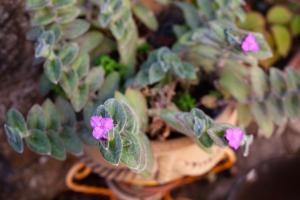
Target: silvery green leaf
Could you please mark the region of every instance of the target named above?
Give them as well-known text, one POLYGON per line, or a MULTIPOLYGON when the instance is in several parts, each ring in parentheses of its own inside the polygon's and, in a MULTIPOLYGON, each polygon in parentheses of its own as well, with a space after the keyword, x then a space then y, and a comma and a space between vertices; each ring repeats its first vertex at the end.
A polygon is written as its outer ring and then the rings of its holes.
POLYGON ((103 83, 99 93, 97 97, 98 101, 101 103, 102 103, 107 99, 113 97, 116 90, 118 89, 120 81, 120 76, 118 72, 113 72, 107 76, 103 83))
POLYGON ((287 70, 287 82, 288 88, 293 89, 291 90, 298 91, 299 93, 300 89, 300 73, 297 71, 288 67, 287 70))
POLYGON ((62 35, 62 31, 60 25, 56 23, 52 24, 49 28, 49 31, 53 32, 55 40, 55 43, 59 41, 62 35))
POLYGON ((27 118, 27 122, 29 129, 35 129, 44 130, 46 127, 46 122, 43 110, 40 105, 35 104, 30 110, 28 113, 27 118))
POLYGON ((27 131, 27 127, 26 122, 23 116, 19 111, 14 108, 10 108, 6 114, 5 121, 7 125, 8 126, 12 128, 17 129, 19 132, 20 136, 25 137, 28 135, 27 131))
POLYGON ((98 143, 98 142, 92 135, 92 130, 90 129, 82 123, 81 124, 80 122, 79 127, 77 130, 80 138, 85 144, 90 145, 97 145, 98 143))
POLYGON ((96 105, 92 102, 91 101, 87 102, 87 103, 83 110, 83 119, 86 127, 90 127, 90 119, 93 114, 94 114, 94 110, 96 110, 96 105))
POLYGON ((270 70, 270 80, 271 90, 275 95, 279 96, 283 96, 287 92, 287 88, 285 78, 283 74, 280 70, 277 69, 272 67, 270 70))
POLYGON ((201 23, 199 18, 199 14, 196 8, 196 7, 189 3, 181 2, 176 2, 176 4, 182 11, 187 25, 192 29, 194 29, 198 27, 200 23, 201 23))
POLYGON ((49 6, 49 1, 51 0, 27 0, 26 3, 26 8, 29 10, 35 10, 43 8, 47 6, 48 4, 49 6))
POLYGON ((81 11, 80 10, 77 6, 73 6, 69 7, 63 8, 57 10, 57 22, 61 24, 68 23, 72 22, 74 20, 79 16, 81 11))
POLYGON ((254 93, 256 98, 261 101, 262 100, 264 99, 269 88, 268 85, 268 81, 267 77, 265 73, 261 68, 257 66, 253 66, 250 71, 251 75, 251 80, 253 92, 254 93))
POLYGON ((61 117, 61 122, 63 125, 67 125, 71 126, 75 125, 76 121, 76 116, 74 111, 71 105, 67 100, 62 98, 63 97, 58 97, 57 99, 56 97, 55 105, 61 117))
POLYGON ((35 152, 39 154, 48 155, 50 154, 51 150, 51 145, 46 133, 40 130, 36 129, 32 129, 31 131, 30 129, 30 135, 24 139, 27 145, 30 150, 35 152))
POLYGON ((142 155, 141 154, 141 145, 137 135, 133 134, 130 132, 126 132, 126 134, 123 138, 122 136, 123 149, 122 147, 121 162, 123 163, 131 169, 138 171, 141 160, 142 155))
POLYGON ((78 156, 82 155, 83 151, 83 147, 79 137, 78 136, 75 129, 76 128, 65 126, 60 134, 60 137, 67 151, 76 156, 78 156))
POLYGON ((149 84, 151 84, 155 83, 159 81, 165 76, 165 72, 161 66, 156 63, 155 63, 151 65, 149 71, 149 84))
POLYGON ((19 130, 19 129, 11 127, 6 124, 5 123, 4 128, 7 140, 10 145, 16 152, 21 153, 23 152, 24 148, 22 139, 21 134, 19 130))
POLYGON ((76 58, 79 52, 79 45, 76 43, 67 43, 67 44, 63 46, 64 47, 60 50, 59 55, 60 59, 61 58, 63 65, 67 65, 72 63, 76 58))
POLYGON ((122 141, 120 136, 118 133, 114 133, 111 135, 114 135, 114 138, 108 141, 99 141, 99 148, 102 155, 104 159, 113 165, 118 165, 120 161, 121 157, 122 149, 122 141))
POLYGON ((128 88, 125 93, 125 95, 129 105, 130 105, 136 114, 137 114, 139 123, 142 131, 146 131, 148 124, 148 115, 147 102, 145 96, 138 90, 128 88))
POLYGON ((102 85, 103 85, 105 72, 102 67, 93 67, 88 73, 86 78, 85 80, 86 84, 90 86, 91 91, 94 92, 100 89, 102 85))
POLYGON ((238 125, 244 127, 248 127, 248 126, 251 122, 252 121, 252 117, 249 104, 246 104, 238 103, 237 106, 238 125))
POLYGON ((46 129, 49 129, 58 131, 60 128, 61 127, 61 123, 60 116, 55 106, 52 102, 52 101, 48 99, 43 103, 42 107, 44 112, 46 124, 46 129))
POLYGON ((61 139, 58 133, 51 130, 49 130, 47 135, 50 143, 51 149, 50 155, 54 158, 58 160, 65 160, 66 158, 66 151, 64 145, 64 144, 61 139))
POLYGON ((50 81, 55 84, 57 84, 61 77, 62 71, 62 62, 60 58, 58 57, 53 58, 55 59, 48 59, 44 65, 45 74, 50 81))
POLYGON ((259 127, 262 132, 266 137, 270 137, 272 134, 274 130, 274 125, 267 111, 266 105, 263 103, 261 103, 255 102, 251 104, 251 112, 253 115, 259 127))
POLYGON ((284 97, 284 103, 285 109, 287 113, 290 118, 295 118, 299 117, 300 111, 300 98, 298 93, 294 91, 290 91, 287 96, 284 97))
POLYGON ((46 31, 42 33, 40 37, 40 39, 44 40, 46 44, 52 46, 55 42, 55 33, 52 31, 46 31))
MULTIPOLYGON (((114 99, 109 99, 105 101, 104 105, 105 109, 109 114, 109 116, 113 119, 114 125, 114 130, 119 132, 123 132, 128 120, 127 118, 126 111, 124 108, 123 104, 121 102, 114 99)), ((98 112, 97 114, 99 115, 98 112)))
POLYGON ((42 27, 38 26, 39 27, 32 27, 26 34, 26 39, 28 40, 35 41, 41 36, 44 31, 42 27))
POLYGON ((286 115, 283 103, 281 98, 274 95, 270 95, 267 100, 265 100, 267 108, 267 112, 268 112, 270 117, 273 121, 275 123, 280 126, 281 125, 286 121, 286 115))
POLYGON ((44 8, 44 9, 37 10, 33 16, 33 19, 32 17, 31 22, 32 26, 43 26, 48 25, 53 22, 54 22, 56 18, 56 14, 55 13, 52 9, 48 8, 44 8))
POLYGON ((62 25, 62 30, 64 38, 69 39, 74 39, 82 35, 87 32, 90 27, 90 23, 85 20, 81 19, 77 19, 69 23, 62 25))
POLYGON ((76 0, 52 0, 52 5, 57 8, 62 7, 64 7, 72 5, 76 3, 76 0))
POLYGON ((78 78, 81 79, 87 75, 89 71, 90 65, 90 56, 87 54, 80 54, 72 64, 72 69, 76 71, 78 78))
POLYGON ((73 97, 73 93, 76 89, 78 86, 79 82, 77 74, 74 70, 69 70, 71 71, 65 72, 63 73, 61 78, 60 80, 60 84, 64 91, 70 99, 73 97))
POLYGON ((46 75, 44 74, 46 73, 43 73, 40 78, 39 86, 40 92, 43 96, 47 95, 50 91, 53 85, 46 75))
POLYGON ((133 12, 139 19, 143 23, 150 29, 154 31, 158 28, 158 23, 156 18, 152 10, 151 10, 142 4, 141 3, 137 3, 135 4, 134 4, 132 9, 133 12))
POLYGON ((101 32, 97 31, 89 31, 80 37, 76 39, 76 42, 79 44, 80 48, 80 54, 83 54, 88 53, 95 49, 96 47, 100 45, 104 38, 104 37, 101 32))
POLYGON ((81 85, 73 91, 73 96, 72 94, 71 102, 76 112, 77 112, 81 111, 86 104, 88 100, 89 96, 89 85, 88 85, 85 83, 81 85))

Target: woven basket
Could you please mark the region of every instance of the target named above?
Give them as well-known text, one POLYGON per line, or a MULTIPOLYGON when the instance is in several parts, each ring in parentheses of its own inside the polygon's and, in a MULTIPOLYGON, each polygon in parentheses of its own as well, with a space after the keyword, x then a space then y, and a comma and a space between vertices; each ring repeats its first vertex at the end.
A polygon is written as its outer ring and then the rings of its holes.
MULTIPOLYGON (((84 155, 81 160, 96 173, 108 180, 129 183, 137 185, 151 185, 164 184, 186 176, 197 176, 202 175, 208 172, 221 161, 225 159, 228 153, 235 154, 228 148, 222 148, 214 145, 209 152, 204 151, 189 138, 187 137, 183 137, 181 138, 168 140, 163 142, 157 141, 151 141, 151 144, 154 155, 155 161, 154 167, 150 177, 146 178, 134 173, 124 166, 115 167, 106 162, 101 155, 97 147, 86 146, 84 155)), ((236 111, 231 107, 227 107, 216 120, 220 122, 235 124, 237 115, 236 111)))

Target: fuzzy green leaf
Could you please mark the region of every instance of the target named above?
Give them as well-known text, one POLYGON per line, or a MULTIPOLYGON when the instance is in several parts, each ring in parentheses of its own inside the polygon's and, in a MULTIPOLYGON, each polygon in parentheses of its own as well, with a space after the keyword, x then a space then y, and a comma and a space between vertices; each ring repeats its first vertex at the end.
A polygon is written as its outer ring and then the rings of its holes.
POLYGON ((29 128, 31 129, 35 129, 44 130, 46 127, 46 122, 43 110, 40 106, 36 104, 30 110, 27 116, 27 123, 29 128))
POLYGON ((70 6, 63 8, 57 10, 57 19, 56 19, 58 23, 62 24, 67 23, 69 23, 76 19, 80 14, 81 10, 80 12, 80 9, 76 6, 77 7, 73 6, 68 7, 70 6))
POLYGON ((32 26, 44 26, 49 24, 55 21, 56 17, 56 15, 54 11, 52 9, 48 8, 44 8, 44 9, 37 10, 34 15, 31 21, 32 26))
POLYGON ((91 69, 88 74, 85 81, 87 85, 89 85, 92 92, 94 92, 100 89, 104 82, 104 77, 105 73, 102 67, 95 67, 91 69))
POLYGON ((76 71, 78 78, 81 79, 87 75, 89 71, 90 65, 90 56, 87 54, 82 54, 78 56, 76 60, 72 63, 72 69, 76 71))
POLYGON ((59 53, 59 57, 61 58, 63 64, 66 65, 71 64, 76 58, 79 52, 79 47, 77 43, 68 43, 65 45, 64 46, 59 53))
POLYGON ((57 57, 52 60, 47 60, 44 66, 45 73, 47 77, 52 83, 57 84, 60 79, 62 72, 62 63, 60 59, 60 58, 57 57))
POLYGON ((289 68, 287 68, 287 82, 288 88, 292 90, 297 91, 299 92, 300 90, 300 73, 297 71, 293 69, 289 68))
POLYGON ((18 130, 20 134, 20 136, 24 137, 28 135, 27 131, 27 127, 26 122, 23 116, 19 111, 14 108, 11 108, 6 114, 6 118, 5 120, 6 124, 10 127, 18 130))
POLYGON ((79 19, 77 19, 67 24, 62 25, 62 30, 64 38, 69 39, 74 39, 82 35, 87 32, 90 27, 90 23, 89 23, 85 20, 79 19))
POLYGON ((255 95, 260 101, 264 99, 269 88, 268 87, 268 82, 267 77, 265 73, 261 68, 257 66, 253 66, 251 69, 250 74, 251 72, 251 78, 252 88, 255 95))
POLYGON ((64 145, 58 133, 50 130, 47 135, 50 143, 51 148, 51 152, 50 153, 52 157, 58 160, 65 160, 66 158, 66 151, 64 147, 64 145))
POLYGON ((110 74, 109 74, 104 81, 104 82, 97 97, 98 101, 101 103, 102 103, 107 99, 113 97, 116 90, 118 89, 120 81, 120 76, 118 72, 114 72, 110 74))
POLYGON ((286 121, 286 116, 284 107, 281 98, 279 98, 273 95, 271 95, 266 101, 267 111, 269 114, 269 115, 273 122, 280 126, 281 125, 286 121))
POLYGON ((263 103, 259 103, 255 102, 251 104, 251 112, 253 115, 259 127, 262 132, 266 137, 270 137, 272 134, 274 130, 274 125, 267 111, 266 105, 263 103))
POLYGON ((66 94, 67 94, 68 98, 72 99, 74 91, 77 89, 79 82, 77 74, 74 70, 71 70, 68 72, 63 73, 60 82, 61 86, 66 94))
POLYGON ((4 127, 5 132, 7 140, 10 145, 16 152, 21 153, 23 152, 24 148, 22 139, 20 131, 16 128, 11 127, 5 124, 4 127))
POLYGON ((53 6, 57 8, 62 7, 68 6, 72 5, 76 3, 76 0, 52 0, 52 2, 53 6))
POLYGON ((39 154, 48 155, 49 155, 51 151, 51 147, 50 142, 48 138, 46 133, 40 130, 36 129, 32 129, 31 131, 30 129, 30 133, 29 137, 26 137, 25 140, 27 145, 30 150, 35 152, 39 154))
POLYGON ((76 39, 76 42, 79 44, 80 48, 80 54, 83 54, 88 53, 95 49, 98 45, 99 46, 104 39, 104 37, 101 32, 97 31, 89 31, 80 37, 76 39))
POLYGON ((52 102, 52 101, 48 99, 43 103, 42 107, 44 112, 46 124, 46 129, 49 129, 58 131, 60 129, 61 125, 60 116, 55 106, 52 102))
POLYGON ((299 117, 300 111, 300 99, 298 93, 293 91, 294 92, 290 92, 285 98, 284 96, 284 105, 287 113, 289 117, 294 119, 295 118, 299 117))
POLYGON ((140 3, 138 3, 134 5, 132 9, 133 9, 133 12, 138 18, 143 23, 150 29, 152 30, 156 30, 158 27, 158 23, 154 14, 150 9, 146 7, 142 4, 140 3))
POLYGON ((298 36, 300 33, 300 15, 297 15, 293 17, 290 25, 292 34, 294 36, 298 36))
POLYGON ((81 111, 86 104, 88 100, 89 96, 89 85, 85 84, 83 84, 81 85, 73 91, 73 95, 71 99, 72 104, 76 112, 77 112, 81 111))
POLYGON ((61 97, 58 97, 55 102, 55 104, 61 118, 61 121, 62 125, 67 125, 71 126, 75 125, 76 121, 76 116, 72 107, 70 103, 66 100, 61 97))
POLYGON ((29 10, 35 10, 40 9, 45 7, 49 4, 49 0, 27 0, 26 3, 26 8, 29 10))
POLYGON ((271 90, 274 94, 278 96, 282 96, 286 93, 287 89, 285 78, 282 72, 279 70, 275 68, 271 68, 270 71, 270 80, 271 90))
POLYGON ((63 130, 60 134, 60 138, 61 138, 64 145, 67 151, 73 154, 73 155, 80 156, 83 152, 83 147, 79 137, 78 136, 75 129, 76 128, 65 126, 63 130))

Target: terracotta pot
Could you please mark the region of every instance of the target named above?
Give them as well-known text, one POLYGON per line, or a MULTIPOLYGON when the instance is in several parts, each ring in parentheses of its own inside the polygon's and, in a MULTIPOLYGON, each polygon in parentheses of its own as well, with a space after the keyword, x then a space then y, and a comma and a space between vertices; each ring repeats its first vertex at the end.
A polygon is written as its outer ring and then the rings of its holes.
MULTIPOLYGON (((106 162, 102 157, 97 147, 85 146, 85 154, 82 158, 82 161, 96 173, 108 180, 110 185, 113 186, 115 182, 121 182, 126 184, 142 186, 155 186, 152 191, 152 195, 157 191, 166 191, 170 189, 171 185, 167 186, 164 184, 166 184, 186 176, 199 176, 207 173, 221 161, 225 159, 229 155, 234 158, 234 154, 230 148, 222 148, 217 146, 213 146, 210 152, 205 151, 192 141, 194 140, 187 137, 183 137, 181 138, 168 140, 163 142, 157 141, 151 141, 151 144, 155 160, 154 167, 150 177, 146 178, 134 173, 124 166, 115 167, 106 162)), ((228 107, 215 119, 219 122, 234 124, 236 124, 237 113, 235 109, 231 107, 228 107)))

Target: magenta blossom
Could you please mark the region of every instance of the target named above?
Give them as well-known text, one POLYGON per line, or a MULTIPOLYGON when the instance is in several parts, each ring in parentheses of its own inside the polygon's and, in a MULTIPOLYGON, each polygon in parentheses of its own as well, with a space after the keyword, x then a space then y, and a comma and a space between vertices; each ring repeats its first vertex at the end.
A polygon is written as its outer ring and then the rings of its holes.
POLYGON ((225 136, 228 141, 230 147, 231 147, 236 150, 240 147, 238 146, 240 146, 245 134, 244 133, 242 129, 238 128, 230 128, 226 130, 225 136))
POLYGON ((256 52, 260 50, 260 48, 258 42, 256 40, 255 36, 252 34, 250 33, 246 35, 246 36, 242 42, 241 47, 244 52, 256 52))
POLYGON ((92 116, 90 120, 90 125, 92 126, 93 130, 93 132, 92 133, 94 138, 98 140, 108 140, 108 133, 112 128, 113 130, 113 120, 110 118, 105 118, 98 116, 92 116))

